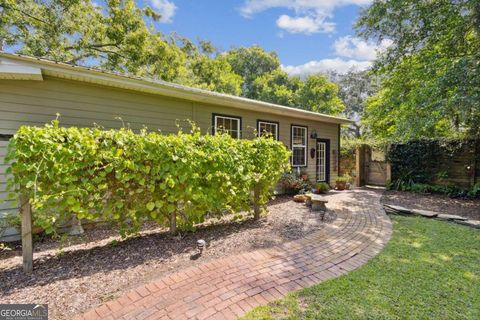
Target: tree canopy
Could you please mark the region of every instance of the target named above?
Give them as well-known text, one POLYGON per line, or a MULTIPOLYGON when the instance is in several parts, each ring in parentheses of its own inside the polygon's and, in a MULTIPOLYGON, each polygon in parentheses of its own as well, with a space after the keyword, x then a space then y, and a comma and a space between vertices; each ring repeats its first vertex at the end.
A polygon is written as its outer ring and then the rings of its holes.
POLYGON ((343 113, 344 116, 355 121, 355 122, 343 130, 346 137, 353 138, 362 138, 366 132, 366 128, 363 124, 362 120, 365 114, 365 106, 368 98, 375 94, 378 89, 379 82, 378 79, 370 70, 360 71, 352 70, 344 74, 340 74, 333 72, 330 73, 330 77, 339 87, 339 96, 342 100, 345 106, 343 113))
POLYGON ((390 140, 405 140, 426 137, 471 137, 480 135, 480 2, 476 0, 462 0, 458 1, 442 0, 433 1, 421 0, 388 0, 375 2, 362 13, 357 23, 359 34, 369 39, 390 39, 394 42, 375 63, 375 69, 382 79, 381 88, 377 94, 368 100, 365 121, 372 133, 378 138, 390 140))
POLYGON ((189 39, 176 34, 166 35, 156 30, 153 23, 162 17, 149 6, 139 8, 133 0, 0 0, 0 40, 7 50, 38 57, 42 57, 64 62, 99 67, 106 70, 165 80, 219 92, 325 113, 338 114, 344 109, 338 97, 338 87, 322 76, 313 75, 304 79, 289 76, 281 68, 280 60, 275 52, 269 52, 258 46, 233 48, 224 52, 219 51, 209 40, 201 40, 195 43, 189 39))

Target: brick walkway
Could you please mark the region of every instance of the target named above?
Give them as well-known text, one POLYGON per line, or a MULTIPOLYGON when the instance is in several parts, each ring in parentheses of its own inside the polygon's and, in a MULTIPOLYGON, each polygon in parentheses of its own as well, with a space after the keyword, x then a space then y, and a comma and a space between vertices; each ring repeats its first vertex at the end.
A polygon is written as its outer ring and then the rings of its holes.
POLYGON ((337 219, 323 229, 300 240, 287 243, 280 246, 227 257, 181 271, 130 291, 119 298, 97 307, 78 318, 82 319, 234 319, 244 314, 255 307, 279 298, 291 291, 311 286, 322 281, 339 276, 360 266, 378 253, 389 239, 391 234, 391 224, 379 202, 381 192, 361 189, 329 195, 328 207, 335 210, 337 219))

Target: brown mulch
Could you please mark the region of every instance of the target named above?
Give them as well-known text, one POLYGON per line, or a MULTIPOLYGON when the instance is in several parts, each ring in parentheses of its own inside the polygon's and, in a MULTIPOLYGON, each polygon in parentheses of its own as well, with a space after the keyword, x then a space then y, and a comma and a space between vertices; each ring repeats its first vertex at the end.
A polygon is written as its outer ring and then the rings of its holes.
POLYGON ((15 247, 9 251, 0 252, 0 302, 5 303, 48 303, 51 319, 68 319, 95 306, 119 296, 124 292, 164 275, 217 258, 265 247, 269 247, 304 237, 308 234, 321 229, 323 225, 335 220, 335 213, 328 211, 324 222, 319 217, 318 213, 312 212, 303 205, 292 201, 291 197, 281 196, 269 203, 269 214, 258 221, 248 219, 236 222, 229 217, 200 226, 195 233, 187 232, 175 237, 170 236, 166 231, 151 224, 145 225, 139 236, 122 240, 115 231, 106 227, 87 230, 83 236, 69 238, 59 251, 59 240, 48 239, 40 243, 35 244, 34 273, 26 276, 21 269, 21 248, 15 247), (209 245, 202 255, 198 255, 196 245, 197 239, 204 239, 209 245))
POLYGON ((452 214, 462 216, 474 220, 480 220, 480 199, 472 199, 450 198, 449 196, 440 194, 426 194, 398 191, 387 191, 382 195, 381 203, 398 205, 413 209, 421 209, 439 212, 439 213, 452 214))

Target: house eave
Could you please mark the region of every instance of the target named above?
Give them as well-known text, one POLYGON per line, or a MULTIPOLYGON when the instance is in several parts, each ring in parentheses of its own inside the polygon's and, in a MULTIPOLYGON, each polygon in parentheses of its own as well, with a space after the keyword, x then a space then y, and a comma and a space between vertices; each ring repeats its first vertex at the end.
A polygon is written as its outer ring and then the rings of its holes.
MULTIPOLYGON (((248 110, 323 122, 341 124, 349 124, 354 122, 348 119, 318 113, 235 96, 208 91, 176 84, 159 80, 153 80, 107 72, 96 69, 59 63, 47 60, 6 53, 0 53, 1 63, 7 64, 21 61, 25 70, 31 70, 29 75, 33 78, 24 80, 38 80, 42 75, 102 85, 147 93, 155 94, 202 103, 212 104, 248 110)), ((21 78, 21 72, 16 75, 21 78)), ((28 73, 24 73, 26 78, 28 73)))
POLYGON ((41 69, 40 67, 27 66, 20 63, 16 63, 11 61, 5 60, 0 60, 0 79, 5 80, 29 80, 42 81, 43 79, 41 69))

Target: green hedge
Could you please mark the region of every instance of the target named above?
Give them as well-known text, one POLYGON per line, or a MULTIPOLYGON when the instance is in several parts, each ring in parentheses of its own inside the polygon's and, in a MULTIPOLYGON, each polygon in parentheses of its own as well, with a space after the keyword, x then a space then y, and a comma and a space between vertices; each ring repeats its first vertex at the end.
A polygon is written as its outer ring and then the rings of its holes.
POLYGON ((391 163, 392 173, 391 171, 392 180, 388 187, 392 189, 406 191, 444 193, 453 196, 477 196, 479 188, 478 185, 472 185, 474 176, 479 174, 475 170, 475 165, 480 159, 478 153, 480 146, 480 140, 459 140, 437 139, 435 140, 426 139, 422 140, 417 140, 404 143, 391 145, 387 154, 387 159, 391 163), (470 167, 471 171, 466 169, 470 167))
POLYGON ((206 218, 243 210, 250 210, 254 188, 259 189, 257 202, 262 208, 266 205, 272 188, 289 167, 289 152, 282 143, 269 138, 258 138, 251 140, 238 140, 226 135, 202 135, 195 129, 189 134, 181 132, 174 135, 164 135, 144 130, 137 134, 129 129, 105 130, 94 128, 59 127, 57 120, 42 127, 22 126, 11 140, 6 159, 12 163, 8 171, 13 174, 7 185, 10 191, 21 192, 29 196, 33 211, 34 223, 51 233, 60 222, 67 221, 74 215, 81 219, 101 220, 112 222, 118 226, 122 235, 137 231, 142 222, 152 219, 162 225, 170 225, 174 232, 177 225, 183 229, 192 228, 194 224, 203 222, 206 218))

